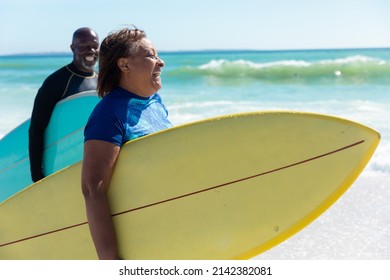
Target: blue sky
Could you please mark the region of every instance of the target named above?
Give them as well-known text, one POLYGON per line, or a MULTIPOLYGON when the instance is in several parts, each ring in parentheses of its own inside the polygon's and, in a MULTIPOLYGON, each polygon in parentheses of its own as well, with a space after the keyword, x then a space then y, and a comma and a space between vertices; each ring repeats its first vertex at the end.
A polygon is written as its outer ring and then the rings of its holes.
POLYGON ((255 49, 260 50, 293 49, 345 48, 390 47, 390 0, 213 0, 107 0, 103 1, 79 0, 0 0, 0 55, 33 52, 57 52, 68 51, 73 31, 81 26, 89 26, 96 30, 102 40, 111 31, 127 24, 134 24, 145 30, 159 51, 219 49, 255 49))

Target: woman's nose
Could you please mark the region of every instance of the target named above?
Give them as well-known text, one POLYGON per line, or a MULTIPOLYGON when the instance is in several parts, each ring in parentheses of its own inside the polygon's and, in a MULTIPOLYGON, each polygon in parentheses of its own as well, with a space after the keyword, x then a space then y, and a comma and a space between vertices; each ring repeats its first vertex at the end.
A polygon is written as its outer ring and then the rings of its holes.
POLYGON ((158 62, 157 62, 161 68, 162 67, 165 65, 164 59, 163 61, 159 56, 158 58, 158 62))

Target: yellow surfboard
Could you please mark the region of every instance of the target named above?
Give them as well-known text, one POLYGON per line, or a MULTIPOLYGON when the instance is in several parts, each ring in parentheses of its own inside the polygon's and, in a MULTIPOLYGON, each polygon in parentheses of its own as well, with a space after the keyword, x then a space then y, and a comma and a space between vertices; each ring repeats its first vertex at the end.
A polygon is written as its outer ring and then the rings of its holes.
MULTIPOLYGON (((121 256, 126 259, 247 259, 268 250, 296 233, 315 219, 329 207, 348 189, 364 168, 375 151, 380 139, 379 133, 363 125, 343 119, 318 114, 291 112, 258 112, 232 115, 215 118, 180 126, 132 141, 123 146, 114 173, 109 192, 113 218, 117 232, 121 256)), ((80 185, 81 163, 79 162, 40 181, 0 204, 0 259, 97 259, 87 224, 84 202, 80 185)))

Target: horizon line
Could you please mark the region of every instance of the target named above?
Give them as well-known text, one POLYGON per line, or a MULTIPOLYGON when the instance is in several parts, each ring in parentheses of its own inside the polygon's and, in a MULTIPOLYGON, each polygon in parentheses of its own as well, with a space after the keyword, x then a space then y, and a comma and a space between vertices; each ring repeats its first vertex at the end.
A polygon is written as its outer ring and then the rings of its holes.
MULTIPOLYGON (((160 50, 159 53, 162 54, 187 53, 214 53, 229 52, 282 52, 289 51, 293 52, 306 51, 321 51, 356 50, 361 50, 390 49, 390 45, 389 47, 348 47, 342 48, 344 47, 326 48, 310 48, 306 49, 302 48, 282 49, 204 49, 182 50, 160 50)), ((42 51, 40 52, 24 52, 18 53, 0 54, 0 57, 19 56, 39 56, 52 55, 56 56, 67 55, 72 55, 72 52, 68 51, 42 51)))

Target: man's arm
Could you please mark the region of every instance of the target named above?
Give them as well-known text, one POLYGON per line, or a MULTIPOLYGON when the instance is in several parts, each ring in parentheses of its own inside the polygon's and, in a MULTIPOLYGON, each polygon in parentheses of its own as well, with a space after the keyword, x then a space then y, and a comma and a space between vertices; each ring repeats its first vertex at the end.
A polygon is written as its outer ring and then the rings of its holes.
POLYGON ((43 173, 43 166, 44 134, 50 120, 53 111, 56 104, 59 100, 61 95, 61 90, 58 90, 58 83, 53 84, 50 80, 46 80, 38 92, 34 102, 29 131, 29 152, 31 176, 34 183, 45 177, 43 173))

